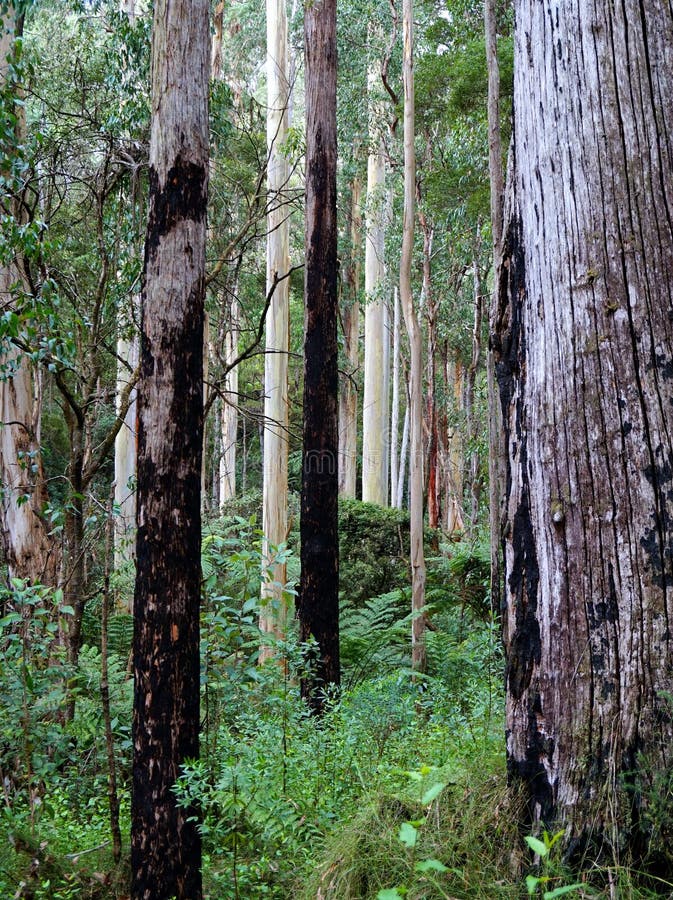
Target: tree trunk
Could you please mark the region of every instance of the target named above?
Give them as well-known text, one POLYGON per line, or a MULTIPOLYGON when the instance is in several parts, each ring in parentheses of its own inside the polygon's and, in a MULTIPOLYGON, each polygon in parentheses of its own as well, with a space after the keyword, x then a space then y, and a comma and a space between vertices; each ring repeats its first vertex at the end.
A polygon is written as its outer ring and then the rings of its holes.
POLYGON ((433 229, 423 212, 419 211, 418 219, 423 235, 423 291, 427 321, 426 399, 427 419, 427 503, 429 528, 439 528, 441 512, 441 484, 439 474, 439 449, 437 409, 435 395, 438 303, 432 288, 432 272, 431 265, 433 238, 433 229))
POLYGON ((388 407, 386 386, 385 343, 386 339, 384 291, 385 275, 385 169, 382 137, 380 133, 382 113, 374 98, 375 88, 380 77, 379 68, 374 64, 368 72, 370 140, 368 162, 365 261, 365 291, 366 295, 365 322, 362 451, 362 500, 383 505, 387 503, 387 445, 388 407))
MULTIPOLYGON (((2 357, 4 372, 0 381, 0 512, 3 544, 10 578, 19 578, 27 582, 56 586, 58 569, 58 554, 55 542, 42 515, 47 498, 40 447, 41 394, 35 381, 33 366, 26 356, 8 343, 3 349, 2 357)), ((3 9, 0 39, 0 84, 6 88, 7 73, 13 54, 16 35, 22 32, 22 18, 17 16, 16 9, 10 5, 3 9)), ((17 285, 20 292, 23 282, 19 264, 14 261, 0 268, 0 305, 3 310, 16 308, 13 295, 17 285)), ((16 105, 15 139, 19 147, 25 139, 25 106, 16 105)), ((22 205, 18 200, 12 203, 12 214, 18 226, 26 221, 22 205)))
POLYGON ((507 752, 510 777, 528 787, 533 817, 548 823, 565 822, 568 840, 602 842, 617 853, 628 846, 638 857, 648 844, 648 805, 670 778, 672 652, 670 625, 673 615, 673 448, 669 418, 673 399, 673 230, 669 203, 673 194, 673 67, 673 16, 669 4, 588 2, 579 14, 576 4, 516 2, 513 156, 509 177, 495 350, 507 450, 504 635, 507 655, 507 752))
POLYGON ((317 644, 313 669, 302 680, 302 694, 316 713, 324 708, 325 689, 340 682, 338 582, 338 460, 337 409, 338 371, 337 337, 336 94, 336 0, 324 0, 318 4, 306 4, 304 25, 306 64, 306 189, 304 387, 303 465, 301 500, 301 578, 298 605, 301 641, 314 640, 317 644))
POLYGON ((221 435, 221 452, 219 466, 219 502, 221 507, 236 497, 236 471, 238 420, 238 394, 239 380, 238 367, 229 368, 238 356, 239 328, 240 311, 237 296, 238 286, 236 282, 230 306, 228 327, 225 333, 225 364, 228 368, 225 379, 220 421, 221 435))
POLYGON ((400 453, 400 460, 397 485, 395 506, 399 509, 403 509, 404 495, 404 488, 406 476, 406 469, 408 457, 409 445, 409 429, 410 407, 408 400, 405 408, 400 453))
MULTIPOLYGON (((289 166, 283 150, 288 128, 289 81, 286 0, 267 0, 267 59, 268 103, 267 114, 268 190, 270 209, 267 221, 267 291, 275 288, 266 319, 266 332, 263 461, 263 509, 264 565, 260 619, 260 630, 278 640, 284 639, 287 621, 286 564, 275 560, 275 548, 286 542, 288 529, 288 425, 289 279, 285 277, 290 269, 289 242, 289 211, 283 200, 289 176, 289 166)), ((274 655, 273 648, 263 643, 260 652, 260 662, 274 655)))
POLYGON ((404 207, 402 248, 400 264, 400 298, 410 345, 410 530, 412 581, 412 669, 423 672, 426 664, 425 637, 425 616, 421 611, 425 604, 425 564, 423 540, 423 447, 422 435, 423 387, 422 335, 413 301, 411 275, 414 235, 415 202, 414 97, 413 48, 413 0, 403 0, 403 70, 404 92, 404 207))
MULTIPOLYGON (((115 567, 119 567, 135 555, 136 487, 137 423, 136 388, 131 393, 131 401, 115 441, 114 461, 115 471, 115 504, 118 511, 115 517, 115 567)), ((117 383, 117 414, 119 415, 122 394, 138 364, 139 358, 139 338, 134 334, 132 337, 119 337, 117 343, 118 366, 117 383)))
MULTIPOLYGON (((471 360, 468 369, 465 396, 466 426, 468 440, 470 448, 469 483, 471 501, 470 520, 470 526, 473 533, 476 531, 481 490, 480 464, 477 446, 478 436, 478 422, 475 406, 475 396, 476 380, 481 358, 481 343, 483 312, 483 303, 478 258, 478 250, 475 249, 473 264, 473 323, 471 360)), ((477 236, 477 245, 479 240, 477 236)))
POLYGON ((391 412, 390 441, 390 507, 397 507, 397 491, 399 475, 400 461, 398 456, 399 444, 399 420, 400 400, 399 396, 400 380, 400 313, 399 290, 396 286, 393 291, 394 298, 393 303, 393 335, 392 358, 392 389, 391 412))
POLYGON ((201 522, 200 495, 203 418, 203 336, 208 153, 209 5, 205 0, 157 0, 152 41, 152 117, 149 170, 150 190, 142 318, 141 380, 138 392, 139 417, 137 575, 135 594, 133 764, 133 788, 131 818, 133 900, 198 900, 201 896, 201 844, 195 809, 178 808, 173 789, 183 763, 199 755, 199 635, 201 522))
POLYGON ((464 443, 462 430, 457 423, 459 414, 462 410, 463 382, 463 366, 458 352, 450 354, 447 348, 443 361, 444 374, 447 396, 453 396, 452 410, 453 424, 447 428, 446 454, 447 462, 445 473, 446 481, 446 498, 444 526, 448 535, 464 531, 463 507, 464 477, 465 460, 464 455, 464 443))
MULTIPOLYGON (((497 268, 502 238, 503 199, 504 187, 500 122, 499 84, 495 0, 484 0, 485 38, 488 78, 488 115, 490 202, 494 272, 497 268)), ((489 520, 491 563, 491 593, 493 609, 498 609, 502 587, 501 530, 503 512, 504 476, 504 466, 503 425, 496 381, 494 355, 490 346, 487 359, 487 371, 489 438, 489 520)), ((497 286, 495 287, 489 310, 489 335, 494 331, 497 303, 497 286)))
POLYGON ((355 381, 359 365, 359 332, 360 246, 362 225, 361 210, 361 184, 358 175, 353 178, 351 201, 351 231, 350 235, 351 257, 346 280, 348 291, 347 302, 343 304, 341 316, 344 336, 344 353, 346 360, 347 369, 341 380, 339 396, 339 494, 353 499, 356 495, 357 467, 357 386, 355 381))
MULTIPOLYGON (((32 365, 22 354, 11 350, 2 361, 12 373, 0 381, 0 476, 2 480, 1 507, 2 536, 9 577, 21 579, 32 584, 39 583, 56 587, 59 557, 57 545, 51 536, 42 513, 48 499, 42 466, 39 437, 41 402, 35 391, 32 365)), ((10 286, 16 282, 13 266, 0 270, 0 302, 4 307, 11 293, 10 286)))

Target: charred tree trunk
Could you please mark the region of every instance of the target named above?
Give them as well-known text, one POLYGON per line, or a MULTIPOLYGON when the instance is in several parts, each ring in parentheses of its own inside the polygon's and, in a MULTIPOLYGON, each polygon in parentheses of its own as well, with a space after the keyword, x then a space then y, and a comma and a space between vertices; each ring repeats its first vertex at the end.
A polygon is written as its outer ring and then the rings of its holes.
POLYGON ((618 852, 628 847, 639 857, 647 845, 648 800, 670 771, 672 724, 669 695, 673 665, 673 440, 671 427, 673 392, 673 230, 670 201, 673 194, 673 67, 673 15, 669 3, 588 1, 579 16, 577 4, 547 1, 534 3, 516 2, 514 141, 506 207, 495 351, 507 450, 504 635, 507 655, 507 754, 511 779, 527 784, 533 816, 547 823, 565 821, 568 837, 582 844, 589 838, 618 852))
POLYGON ((340 682, 338 614, 338 468, 337 401, 338 379, 337 330, 336 101, 336 0, 324 0, 316 4, 307 4, 305 12, 306 86, 306 189, 304 385, 303 467, 301 498, 301 576, 298 606, 301 641, 315 640, 317 647, 312 672, 302 679, 302 694, 316 713, 323 710, 325 689, 340 682))
POLYGON ((136 900, 198 900, 201 896, 201 841, 193 809, 178 808, 172 789, 186 759, 199 757, 199 626, 201 520, 200 497, 203 420, 203 342, 208 146, 209 4, 203 0, 159 0, 155 7, 152 54, 152 122, 149 171, 150 193, 142 318, 141 380, 138 391, 139 423, 137 573, 135 596, 132 836, 132 897, 136 900))

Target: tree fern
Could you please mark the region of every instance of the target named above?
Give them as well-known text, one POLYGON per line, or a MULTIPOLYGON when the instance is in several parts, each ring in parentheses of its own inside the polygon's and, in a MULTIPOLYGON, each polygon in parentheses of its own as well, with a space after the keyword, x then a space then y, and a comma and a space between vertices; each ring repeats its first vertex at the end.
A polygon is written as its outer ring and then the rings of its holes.
POLYGON ((341 655, 345 684, 350 687, 373 675, 378 675, 409 664, 409 639, 411 622, 409 591, 398 589, 367 600, 363 606, 355 607, 344 603, 341 612, 341 655))

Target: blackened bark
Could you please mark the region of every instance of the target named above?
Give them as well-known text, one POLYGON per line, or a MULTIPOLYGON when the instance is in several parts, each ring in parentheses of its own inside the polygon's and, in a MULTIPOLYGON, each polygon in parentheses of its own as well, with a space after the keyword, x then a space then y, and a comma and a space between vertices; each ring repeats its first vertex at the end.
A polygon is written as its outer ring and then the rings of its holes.
POLYGON ((178 809, 173 789, 183 763, 199 755, 199 629, 200 585, 203 338, 208 140, 209 4, 203 0, 159 0, 155 7, 153 39, 153 113, 150 152, 150 191, 142 317, 141 376, 138 391, 138 491, 137 576, 134 603, 134 747, 132 817, 132 900, 198 900, 201 896, 201 842, 193 809, 178 809))
POLYGON ((574 848, 593 840, 603 851, 671 854, 663 841, 651 841, 652 812, 660 809, 660 789, 670 778, 673 587, 673 436, 670 423, 673 400, 673 148, 669 139, 673 129, 673 12, 670 5, 640 0, 570 2, 518 0, 515 6, 514 140, 508 179, 503 250, 493 343, 507 451, 503 545, 505 568, 503 624, 507 658, 507 751, 510 776, 528 787, 532 817, 553 827, 562 822, 574 848))
POLYGON ((306 196, 304 386, 303 465, 301 500, 301 580, 297 607, 301 641, 316 640, 316 652, 310 671, 302 680, 302 694, 317 714, 323 710, 325 689, 340 682, 338 595, 338 482, 337 249, 336 182, 336 0, 307 4, 305 12, 306 85, 306 196))

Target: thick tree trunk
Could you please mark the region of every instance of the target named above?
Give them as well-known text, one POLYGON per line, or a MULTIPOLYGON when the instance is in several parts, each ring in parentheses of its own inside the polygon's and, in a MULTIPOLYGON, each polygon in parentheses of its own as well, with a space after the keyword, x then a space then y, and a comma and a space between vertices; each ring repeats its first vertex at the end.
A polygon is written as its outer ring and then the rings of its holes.
POLYGON ((348 291, 347 302, 343 305, 341 317, 344 337, 344 352, 347 368, 341 380, 339 396, 339 493, 344 496, 354 498, 356 494, 357 468, 357 392, 356 378, 359 365, 359 331, 360 249, 362 225, 361 210, 361 184, 358 175, 353 178, 351 201, 351 226, 350 233, 351 257, 346 280, 348 291))
MULTIPOLYGON (((25 355, 8 344, 2 350, 4 373, 0 379, 0 510, 3 543, 9 577, 56 587, 58 568, 57 547, 42 516, 47 497, 40 448, 41 393, 37 390, 33 366, 25 355)), ((1 12, 2 24, 0 31, 0 84, 5 85, 17 30, 21 31, 21 19, 18 29, 16 9, 10 5, 1 12)), ((13 262, 0 269, 0 305, 2 309, 14 309, 13 290, 23 282, 19 265, 13 262)), ((20 105, 16 107, 15 137, 18 145, 23 142, 25 135, 25 107, 20 105)), ((18 225, 25 220, 21 204, 15 201, 12 212, 18 225)))
POLYGON ((337 411, 338 369, 337 339, 336 94, 336 0, 306 5, 304 25, 306 60, 306 186, 304 386, 303 467, 301 499, 301 577, 298 605, 301 641, 315 640, 317 646, 312 671, 302 679, 302 694, 316 713, 323 710, 325 689, 340 682, 338 582, 338 458, 337 411))
POLYGON ((199 755, 199 636, 201 523, 200 492, 203 417, 203 331, 208 150, 209 4, 203 0, 158 0, 155 9, 152 49, 152 120, 149 175, 150 189, 142 321, 141 379, 138 392, 139 420, 137 574, 135 600, 132 835, 132 897, 136 900, 198 900, 201 896, 201 841, 193 809, 178 808, 172 788, 185 760, 199 755))
POLYGON ((425 564, 423 538, 423 442, 422 438, 423 386, 422 335, 413 301, 411 275, 414 235, 415 202, 414 97, 413 46, 413 0, 404 0, 403 11, 404 142, 404 207, 402 248, 400 264, 400 299, 410 343, 410 377, 409 384, 410 406, 410 555, 412 574, 412 667, 417 671, 424 671, 426 663, 425 636, 425 616, 421 611, 425 604, 425 564))
POLYGON ((385 165, 382 138, 380 132, 382 116, 380 105, 374 99, 376 86, 380 78, 380 68, 374 64, 368 72, 370 137, 368 161, 365 260, 365 291, 366 295, 365 322, 362 451, 362 497, 363 501, 386 505, 387 501, 388 401, 386 387, 386 320, 384 296, 385 274, 385 165))
MULTIPOLYGON (((267 291, 275 287, 266 319, 266 334, 263 463, 263 502, 264 570, 260 629, 280 641, 285 637, 287 618, 286 565, 276 561, 274 549, 287 540, 288 470, 288 424, 289 279, 285 277, 290 269, 289 242, 289 211, 283 200, 289 175, 288 161, 283 149, 288 127, 289 80, 286 0, 267 0, 267 69, 268 91, 267 127, 269 212, 267 224, 267 291)), ((263 645, 259 654, 262 662, 274 654, 271 645, 263 645)))
POLYGON ((647 844, 647 806, 670 773, 673 582, 673 448, 670 421, 673 398, 673 232, 670 204, 673 193, 673 66, 673 16, 670 5, 653 2, 587 2, 581 11, 571 2, 516 2, 514 141, 508 195, 495 350, 507 450, 504 635, 507 654, 507 751, 510 776, 527 784, 534 818, 567 823, 567 838, 605 840, 616 852, 628 844, 638 854, 647 844))

